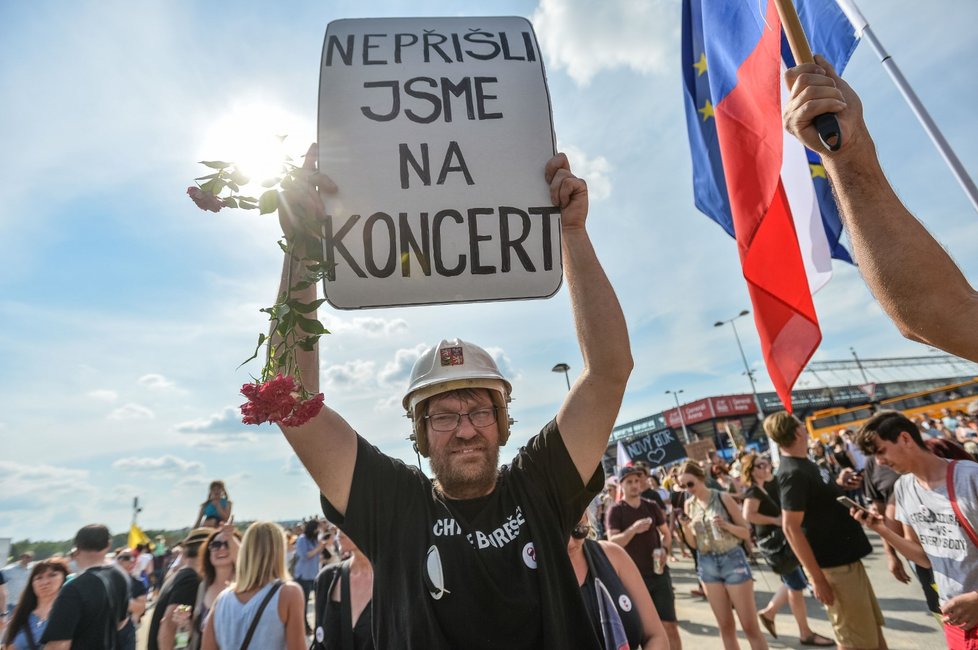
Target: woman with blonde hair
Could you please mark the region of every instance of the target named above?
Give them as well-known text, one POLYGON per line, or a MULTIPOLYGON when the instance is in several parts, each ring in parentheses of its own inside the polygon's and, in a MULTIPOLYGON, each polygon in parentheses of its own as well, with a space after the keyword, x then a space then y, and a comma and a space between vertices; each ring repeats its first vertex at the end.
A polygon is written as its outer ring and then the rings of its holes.
POLYGON ((707 488, 705 471, 694 461, 686 461, 680 469, 679 484, 687 493, 682 520, 684 534, 696 549, 698 577, 705 587, 706 595, 718 625, 723 647, 727 650, 739 648, 734 617, 735 612, 752 650, 767 650, 768 646, 759 625, 750 568, 741 543, 750 539, 750 530, 731 494, 707 488))
POLYGON ((247 650, 250 646, 256 650, 303 650, 305 646, 305 617, 302 588, 297 584, 288 580, 285 559, 285 532, 276 523, 259 521, 252 524, 245 533, 241 542, 236 567, 236 581, 218 595, 204 624, 202 648, 206 650, 247 650))

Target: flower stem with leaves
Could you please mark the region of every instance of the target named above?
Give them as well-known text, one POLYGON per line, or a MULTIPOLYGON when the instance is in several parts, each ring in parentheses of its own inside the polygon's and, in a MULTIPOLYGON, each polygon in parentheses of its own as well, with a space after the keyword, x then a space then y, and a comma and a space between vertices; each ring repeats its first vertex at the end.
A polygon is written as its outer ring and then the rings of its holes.
MULTIPOLYGON (((278 296, 275 304, 259 310, 267 314, 270 325, 269 334, 259 334, 255 351, 242 365, 256 359, 264 346, 264 362, 256 382, 242 386, 242 393, 249 401, 241 407, 243 423, 279 422, 286 426, 299 426, 317 414, 324 404, 322 393, 313 394, 304 387, 296 356, 297 350, 313 351, 320 337, 329 332, 314 315, 324 299, 304 302, 292 295, 322 281, 332 272, 332 266, 323 260, 321 244, 307 235, 295 235, 296 241, 279 240, 278 244, 289 257, 286 290, 278 296), (293 269, 298 270, 298 276, 293 279, 293 269)), ((240 193, 249 180, 234 163, 221 161, 200 161, 215 172, 196 178, 197 185, 188 188, 187 193, 200 209, 219 213, 222 208, 258 209, 261 215, 275 212, 279 206, 279 189, 288 190, 308 181, 309 170, 297 166, 288 158, 283 164, 280 175, 261 183, 267 189, 257 198, 240 193)))

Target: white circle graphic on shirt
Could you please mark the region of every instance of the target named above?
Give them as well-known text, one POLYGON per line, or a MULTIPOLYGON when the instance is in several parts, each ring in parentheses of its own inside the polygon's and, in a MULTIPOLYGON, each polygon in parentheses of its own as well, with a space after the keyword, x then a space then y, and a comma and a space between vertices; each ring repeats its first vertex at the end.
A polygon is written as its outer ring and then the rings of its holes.
POLYGON ((625 612, 630 612, 632 608, 632 602, 629 597, 625 594, 620 594, 618 601, 620 609, 625 612))
POLYGON ((316 640, 319 644, 324 642, 324 631, 323 627, 319 626, 316 628, 315 635, 316 640))
POLYGON ((537 567, 536 551, 533 542, 529 542, 522 548, 522 558, 527 567, 534 569, 538 568, 537 567))
POLYGON ((433 599, 440 600, 445 593, 451 593, 445 588, 444 575, 439 551, 436 545, 432 545, 427 552, 424 576, 426 584, 433 599))

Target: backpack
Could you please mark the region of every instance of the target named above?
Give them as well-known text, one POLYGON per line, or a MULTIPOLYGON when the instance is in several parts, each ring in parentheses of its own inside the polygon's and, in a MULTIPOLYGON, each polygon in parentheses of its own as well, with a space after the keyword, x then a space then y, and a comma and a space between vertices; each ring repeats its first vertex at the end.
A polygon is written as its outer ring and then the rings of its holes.
MULTIPOLYGON (((118 650, 119 646, 119 640, 118 636, 120 630, 116 619, 117 603, 113 594, 114 589, 108 572, 117 570, 110 567, 98 568, 90 572, 99 579, 105 590, 108 607, 108 615, 103 638, 104 638, 103 647, 107 650, 118 650)), ((125 577, 126 585, 126 611, 128 611, 128 602, 130 598, 130 585, 128 577, 125 577)))

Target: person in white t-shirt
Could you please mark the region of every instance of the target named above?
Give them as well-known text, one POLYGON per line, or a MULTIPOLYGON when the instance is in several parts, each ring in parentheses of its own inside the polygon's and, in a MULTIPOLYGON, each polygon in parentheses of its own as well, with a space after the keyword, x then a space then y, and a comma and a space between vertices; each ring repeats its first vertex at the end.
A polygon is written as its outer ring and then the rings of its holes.
POLYGON ((887 528, 883 515, 855 509, 851 513, 856 519, 876 532, 912 562, 933 569, 949 648, 971 648, 978 640, 978 540, 971 522, 978 522, 978 463, 963 460, 952 463, 931 453, 924 444, 917 425, 897 411, 881 411, 864 424, 855 437, 863 452, 874 454, 878 463, 888 466, 902 474, 894 486, 895 518, 903 524, 903 537, 887 528))
POLYGON ((6 591, 7 597, 6 606, 9 613, 12 613, 19 600, 21 594, 26 587, 33 559, 33 553, 30 551, 26 551, 20 554, 17 562, 2 568, 3 576, 6 583, 6 591))

